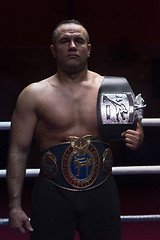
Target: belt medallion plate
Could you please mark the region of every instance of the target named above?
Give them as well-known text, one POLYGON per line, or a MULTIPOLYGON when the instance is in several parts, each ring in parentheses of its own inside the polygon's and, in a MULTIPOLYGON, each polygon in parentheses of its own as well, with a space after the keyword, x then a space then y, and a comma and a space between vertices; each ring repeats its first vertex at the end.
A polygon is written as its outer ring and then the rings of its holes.
POLYGON ((57 174, 58 169, 57 164, 56 157, 49 151, 46 153, 45 153, 42 159, 42 163, 41 166, 43 167, 41 167, 43 175, 50 179, 56 178, 55 177, 57 174))
POLYGON ((71 144, 66 150, 63 156, 61 166, 63 175, 67 183, 71 185, 73 187, 78 189, 82 189, 87 188, 93 184, 96 180, 98 176, 100 167, 100 162, 99 155, 96 149, 92 143, 91 142, 91 136, 85 136, 81 138, 75 137, 71 137, 71 144))

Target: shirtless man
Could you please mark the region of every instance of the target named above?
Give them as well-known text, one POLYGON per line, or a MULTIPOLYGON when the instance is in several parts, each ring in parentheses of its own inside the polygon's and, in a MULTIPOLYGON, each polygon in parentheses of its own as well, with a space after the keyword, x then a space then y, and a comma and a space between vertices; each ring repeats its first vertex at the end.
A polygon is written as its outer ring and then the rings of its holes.
MULTIPOLYGON (((41 151, 48 149, 53 146, 58 146, 63 144, 69 136, 73 136, 82 137, 86 135, 96 136, 99 141, 101 140, 99 134, 98 129, 96 107, 98 90, 103 79, 103 77, 96 73, 88 70, 87 62, 91 49, 88 32, 81 24, 74 20, 72 21, 64 22, 57 27, 53 35, 53 44, 50 48, 53 55, 56 59, 57 65, 57 73, 49 78, 37 83, 33 83, 23 90, 18 99, 12 119, 10 143, 7 174, 7 178, 9 194, 9 212, 10 226, 18 232, 24 234, 28 229, 31 233, 31 239, 42 240, 69 240, 73 239, 75 230, 78 229, 82 240, 99 239, 120 239, 120 233, 119 204, 115 184, 111 175, 103 184, 90 190, 80 191, 69 190, 58 187, 49 180, 40 174, 38 178, 35 190, 33 196, 33 201, 31 223, 22 209, 21 202, 21 196, 26 167, 27 156, 33 137, 38 143, 41 151)), ((123 134, 126 146, 131 149, 135 149, 143 142, 143 131, 138 123, 136 130, 128 130, 123 134)), ((62 160, 56 159, 58 163, 62 160)))

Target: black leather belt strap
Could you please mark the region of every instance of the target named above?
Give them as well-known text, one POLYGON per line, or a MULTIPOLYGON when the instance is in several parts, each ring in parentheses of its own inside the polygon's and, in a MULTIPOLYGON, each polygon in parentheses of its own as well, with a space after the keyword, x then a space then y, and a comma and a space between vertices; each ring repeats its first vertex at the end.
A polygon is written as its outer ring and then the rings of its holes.
MULTIPOLYGON (((109 124, 104 124, 102 120, 101 107, 101 96, 106 93, 107 94, 115 94, 115 96, 119 94, 124 94, 124 93, 132 96, 132 98, 136 98, 135 97, 134 93, 126 78, 120 77, 118 77, 104 76, 104 78, 99 90, 97 102, 97 114, 98 120, 99 132, 101 136, 102 140, 108 141, 121 138, 121 133, 127 130, 128 129, 136 129, 136 123, 135 119, 133 123, 130 123, 130 122, 123 124, 124 123, 114 124, 115 123, 109 124)), ((118 103, 117 101, 117 105, 118 107, 118 103)))

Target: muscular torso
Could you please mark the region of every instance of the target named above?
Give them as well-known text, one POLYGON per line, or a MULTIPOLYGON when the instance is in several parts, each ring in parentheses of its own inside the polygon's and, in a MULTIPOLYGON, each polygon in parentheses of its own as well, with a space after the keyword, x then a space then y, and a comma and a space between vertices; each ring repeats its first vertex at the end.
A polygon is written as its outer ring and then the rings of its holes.
POLYGON ((71 86, 65 85, 54 83, 52 78, 41 82, 40 91, 40 96, 38 100, 38 106, 36 114, 38 119, 35 132, 35 137, 38 142, 41 149, 45 149, 46 148, 60 143, 65 140, 70 136, 78 136, 91 135, 98 136, 97 115, 96 109, 97 99, 98 90, 103 78, 97 74, 93 73, 89 73, 89 80, 80 83, 76 83, 71 86))

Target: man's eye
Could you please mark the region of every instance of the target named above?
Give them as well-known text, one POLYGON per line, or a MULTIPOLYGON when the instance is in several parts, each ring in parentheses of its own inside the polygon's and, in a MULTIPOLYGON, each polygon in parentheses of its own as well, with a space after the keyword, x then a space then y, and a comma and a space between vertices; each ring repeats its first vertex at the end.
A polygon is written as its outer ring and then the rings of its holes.
POLYGON ((68 42, 68 39, 61 39, 61 43, 65 43, 68 42))
POLYGON ((79 43, 83 43, 82 44, 84 43, 83 39, 79 39, 75 40, 79 43))

